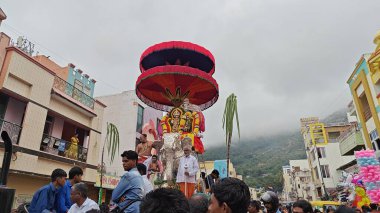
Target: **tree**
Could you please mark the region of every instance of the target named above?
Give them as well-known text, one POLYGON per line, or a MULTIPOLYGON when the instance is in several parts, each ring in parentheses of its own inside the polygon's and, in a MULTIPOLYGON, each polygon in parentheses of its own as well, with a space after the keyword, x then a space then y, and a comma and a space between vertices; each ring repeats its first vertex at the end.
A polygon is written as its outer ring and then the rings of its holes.
POLYGON ((115 157, 116 151, 119 153, 119 133, 117 128, 114 124, 110 123, 107 122, 107 132, 103 146, 102 151, 101 161, 100 172, 100 184, 99 195, 98 204, 101 205, 103 188, 102 187, 102 182, 104 170, 104 154, 105 146, 107 145, 108 156, 111 156, 110 163, 111 165, 115 157))
POLYGON ((240 138, 240 129, 238 116, 237 105, 237 98, 233 93, 227 98, 224 112, 222 121, 223 125, 223 129, 225 129, 226 138, 227 152, 227 177, 229 177, 229 173, 230 155, 230 151, 232 135, 233 131, 234 117, 236 117, 236 121, 238 130, 239 140, 240 138))

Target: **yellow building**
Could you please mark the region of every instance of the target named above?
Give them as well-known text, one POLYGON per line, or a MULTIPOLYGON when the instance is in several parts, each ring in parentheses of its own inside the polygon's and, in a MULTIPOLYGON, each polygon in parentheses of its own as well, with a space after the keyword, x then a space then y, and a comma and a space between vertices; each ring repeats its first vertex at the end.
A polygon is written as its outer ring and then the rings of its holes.
MULTIPOLYGON (((68 172, 74 165, 82 167, 84 171, 83 179, 90 185, 90 196, 96 199, 96 190, 93 186, 96 180, 102 122, 102 116, 105 105, 88 95, 77 85, 73 86, 64 80, 51 68, 55 63, 44 56, 34 57, 27 50, 10 43, 10 37, 0 32, 0 130, 8 132, 14 145, 12 159, 8 181, 8 187, 17 189, 14 207, 26 200, 30 200, 34 192, 42 186, 50 182, 50 176, 52 171, 58 167, 68 172), (76 151, 68 155, 68 150, 72 146, 71 137, 78 133, 79 142, 76 151)), ((62 70, 66 69, 82 77, 84 81, 90 81, 88 75, 84 75, 70 63, 67 67, 62 67, 62 70)), ((4 154, 4 144, 0 141, 0 160, 4 154)))
POLYGON ((380 139, 379 140, 380 123, 379 117, 380 107, 380 64, 379 66, 380 58, 380 32, 378 32, 375 37, 374 42, 377 46, 375 50, 372 54, 363 54, 347 82, 349 85, 354 102, 354 104, 359 123, 358 125, 361 130, 364 141, 367 148, 376 150, 379 157, 380 139))
POLYGON ((337 140, 340 135, 350 129, 351 125, 348 123, 335 123, 325 124, 319 121, 319 118, 315 117, 310 117, 308 118, 301 118, 301 133, 303 137, 305 147, 309 166, 309 171, 311 171, 311 178, 313 182, 313 193, 309 195, 315 200, 321 198, 336 188, 338 181, 339 183, 340 173, 336 170, 354 159, 354 156, 341 156, 340 151, 340 142, 337 140))

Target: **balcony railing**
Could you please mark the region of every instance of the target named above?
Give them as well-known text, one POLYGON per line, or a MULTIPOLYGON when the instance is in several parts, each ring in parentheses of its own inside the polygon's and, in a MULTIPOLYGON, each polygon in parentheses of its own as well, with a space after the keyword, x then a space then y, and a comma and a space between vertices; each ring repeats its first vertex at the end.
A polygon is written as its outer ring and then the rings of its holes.
POLYGON ((16 124, 6 121, 2 119, 0 119, 0 126, 1 124, 0 130, 0 134, 2 131, 6 131, 11 139, 12 143, 14 144, 18 144, 19 140, 19 138, 21 131, 22 127, 16 124))
POLYGON ((81 147, 83 146, 73 144, 70 142, 57 138, 44 134, 42 140, 40 150, 43 151, 53 154, 85 162, 87 161, 87 155, 88 151, 87 148, 81 147))
POLYGON ((364 146, 364 141, 363 139, 360 131, 357 131, 354 129, 350 131, 349 134, 344 135, 340 141, 339 145, 341 154, 344 155, 348 155, 353 154, 353 151, 362 149, 365 145, 364 146))
POLYGON ((365 108, 364 109, 364 115, 365 121, 368 121, 372 116, 372 114, 369 107, 365 108))
POLYGON ((57 76, 56 75, 54 82, 53 87, 63 92, 71 97, 76 100, 88 107, 92 109, 94 109, 94 106, 95 100, 91 97, 87 95, 83 92, 76 88, 72 85, 57 76))
POLYGON ((311 175, 310 171, 297 171, 299 172, 295 172, 295 176, 298 177, 307 177, 311 176, 311 175))
POLYGON ((357 124, 352 125, 349 129, 348 129, 341 133, 339 137, 337 137, 337 139, 340 143, 341 142, 351 135, 355 133, 359 130, 357 124))

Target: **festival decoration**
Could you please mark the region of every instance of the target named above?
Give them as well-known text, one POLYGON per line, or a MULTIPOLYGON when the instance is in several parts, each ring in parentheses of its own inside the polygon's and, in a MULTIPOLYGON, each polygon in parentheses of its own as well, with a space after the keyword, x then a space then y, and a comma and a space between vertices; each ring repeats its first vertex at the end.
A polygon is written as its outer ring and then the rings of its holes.
MULTIPOLYGON (((371 202, 374 203, 379 203, 380 201, 380 164, 376 158, 375 155, 374 150, 363 150, 355 152, 355 156, 357 160, 358 164, 360 168, 360 173, 362 177, 362 181, 366 189, 366 191, 360 189, 357 191, 355 190, 359 196, 363 195, 363 191, 369 196, 371 202)), ((367 202, 367 200, 362 199, 362 202, 367 202)), ((358 205, 362 204, 364 204, 359 202, 358 205)), ((357 180, 358 184, 360 180, 357 180)))
POLYGON ((146 104, 158 110, 166 111, 167 113, 161 120, 161 129, 163 141, 163 146, 160 151, 160 156, 165 168, 165 175, 169 181, 173 177, 171 176, 174 166, 174 157, 183 151, 179 148, 186 142, 190 142, 196 152, 202 154, 204 150, 202 139, 202 134, 205 130, 205 121, 202 111, 213 105, 217 100, 219 95, 218 84, 212 76, 215 71, 215 61, 213 55, 206 49, 198 45, 189 42, 177 41, 170 41, 153 45, 143 52, 140 59, 140 69, 141 73, 136 82, 136 95, 146 104))

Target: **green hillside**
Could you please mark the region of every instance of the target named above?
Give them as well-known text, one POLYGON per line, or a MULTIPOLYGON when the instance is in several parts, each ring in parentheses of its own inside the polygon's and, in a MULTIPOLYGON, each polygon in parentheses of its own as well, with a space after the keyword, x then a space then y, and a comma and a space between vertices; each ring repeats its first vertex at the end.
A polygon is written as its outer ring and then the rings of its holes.
MULTIPOLYGON (((260 187, 273 186, 275 189, 280 190, 282 186, 282 166, 289 164, 289 160, 294 159, 301 159, 306 158, 306 155, 302 138, 299 132, 293 132, 254 139, 250 141, 242 141, 234 143, 231 152, 231 160, 237 170, 237 173, 242 175, 245 182, 252 187, 260 187)), ((226 159, 226 146, 216 147, 207 149, 205 155, 204 154, 206 160, 226 159)))

